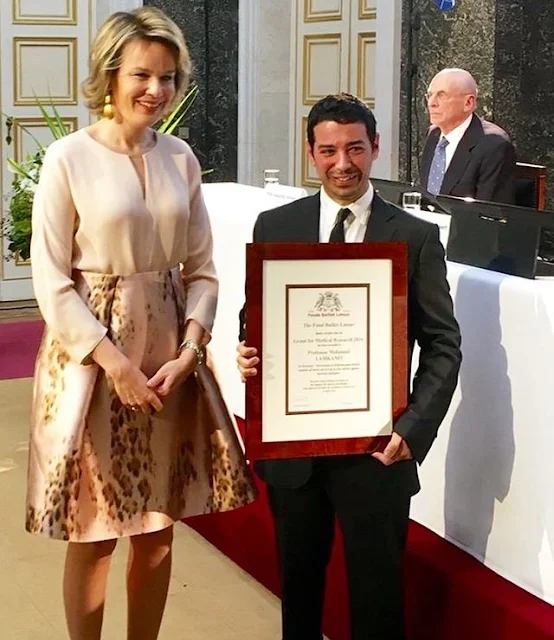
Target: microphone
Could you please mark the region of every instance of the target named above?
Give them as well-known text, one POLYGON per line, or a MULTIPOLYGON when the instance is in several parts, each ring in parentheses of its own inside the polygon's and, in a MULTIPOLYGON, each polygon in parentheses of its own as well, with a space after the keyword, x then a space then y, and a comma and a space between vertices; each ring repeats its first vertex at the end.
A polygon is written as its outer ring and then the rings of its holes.
POLYGON ((452 10, 455 6, 456 4, 456 0, 433 0, 434 5, 440 10, 443 11, 448 11, 452 10))

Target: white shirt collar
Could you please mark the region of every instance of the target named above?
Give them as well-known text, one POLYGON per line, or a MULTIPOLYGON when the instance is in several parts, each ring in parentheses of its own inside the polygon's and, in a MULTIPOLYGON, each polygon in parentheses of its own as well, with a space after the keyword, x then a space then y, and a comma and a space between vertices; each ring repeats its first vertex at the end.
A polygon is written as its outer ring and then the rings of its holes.
POLYGON ((368 187, 364 194, 356 201, 347 205, 342 205, 333 200, 326 192, 323 186, 320 191, 321 205, 321 215, 332 221, 332 225, 334 225, 339 210, 343 208, 348 208, 352 213, 360 224, 366 224, 369 217, 371 205, 374 195, 374 189, 370 181, 368 187))
POLYGON ((353 213, 345 220, 345 238, 347 242, 358 242, 363 239, 367 225, 370 213, 371 205, 374 195, 374 189, 370 181, 367 191, 357 200, 347 205, 342 205, 336 202, 328 195, 323 187, 320 189, 320 214, 319 237, 321 242, 327 242, 331 231, 336 221, 337 215, 340 209, 347 208, 353 213))
POLYGON ((446 135, 441 134, 441 138, 445 138, 450 143, 446 146, 445 153, 445 170, 448 169, 460 142, 470 125, 472 120, 473 114, 467 118, 467 119, 446 135))
POLYGON ((449 143, 449 147, 454 148, 458 145, 471 123, 473 116, 473 112, 470 116, 459 125, 447 134, 440 136, 447 139, 449 143))

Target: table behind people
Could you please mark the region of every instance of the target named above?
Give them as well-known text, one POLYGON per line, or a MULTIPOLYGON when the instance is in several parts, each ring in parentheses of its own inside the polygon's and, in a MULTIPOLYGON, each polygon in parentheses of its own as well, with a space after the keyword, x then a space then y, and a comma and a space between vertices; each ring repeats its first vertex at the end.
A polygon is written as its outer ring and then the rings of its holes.
POLYGON ((284 202, 282 197, 272 194, 261 188, 234 183, 207 183, 202 185, 202 190, 211 221, 214 246, 213 256, 219 281, 219 291, 218 306, 210 346, 215 358, 215 364, 223 385, 224 395, 231 411, 237 416, 244 417, 244 386, 237 371, 236 360, 236 347, 238 336, 238 313, 244 302, 244 296, 246 243, 252 242, 253 227, 259 213, 264 210, 281 206, 284 202))
POLYGON ((411 517, 468 552, 511 581, 554 605, 554 502, 552 498, 554 471, 551 452, 554 446, 554 406, 552 402, 552 368, 554 361, 554 281, 550 278, 529 280, 448 261, 448 277, 456 315, 461 327, 463 358, 458 387, 432 450, 419 471, 423 489, 412 501, 411 517))
POLYGON ((373 179, 374 186, 382 197, 396 205, 403 206, 403 195, 418 192, 421 196, 421 210, 406 210, 420 218, 437 225, 440 232, 440 238, 450 260, 530 278, 554 275, 554 212, 513 205, 440 195, 435 196, 417 186, 405 182, 379 179, 373 179), (450 221, 454 217, 453 231, 457 235, 452 238, 450 221), (449 236, 455 241, 448 245, 449 236))
MULTIPOLYGON (((528 280, 455 263, 448 263, 448 277, 462 334, 464 356, 459 385, 436 442, 421 469, 423 491, 414 498, 411 517, 483 561, 501 575, 554 605, 554 501, 552 497, 554 470, 551 459, 554 448, 554 405, 551 401, 554 354, 554 281, 547 279, 528 280)), ((252 227, 259 211, 283 203, 258 188, 232 184, 206 184, 203 189, 214 233, 214 257, 221 284, 219 302, 212 343, 225 397, 236 416, 244 417, 244 389, 236 369, 237 314, 244 301, 245 243, 251 241, 252 227)))

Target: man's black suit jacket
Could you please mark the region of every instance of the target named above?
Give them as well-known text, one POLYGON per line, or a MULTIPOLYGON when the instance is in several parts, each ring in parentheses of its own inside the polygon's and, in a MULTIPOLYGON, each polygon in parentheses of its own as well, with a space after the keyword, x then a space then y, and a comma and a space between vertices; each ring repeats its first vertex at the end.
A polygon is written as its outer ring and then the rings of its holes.
MULTIPOLYGON (((474 114, 471 123, 458 145, 446 172, 440 192, 441 194, 462 197, 471 197, 481 200, 514 204, 515 180, 514 176, 516 159, 515 150, 506 132, 495 124, 483 120, 474 114)), ((429 129, 420 164, 420 185, 427 190, 428 177, 435 149, 441 134, 440 130, 436 125, 429 129)))
MULTIPOLYGON (((395 463, 389 469, 377 463, 394 483, 401 485, 413 494, 420 490, 415 462, 422 462, 429 449, 447 410, 457 383, 458 372, 461 360, 459 328, 454 316, 446 275, 443 248, 439 240, 437 227, 416 218, 375 195, 373 201, 364 241, 405 241, 408 248, 408 327, 410 355, 416 340, 420 347, 419 365, 414 379, 407 409, 394 425, 394 429, 406 439, 415 461, 395 463)), ((316 194, 259 214, 254 230, 254 242, 319 242, 320 196, 316 194)), ((262 461, 256 464, 256 472, 269 484, 292 488, 300 487, 307 482, 312 473, 313 461, 308 459, 262 461)), ((245 339, 244 325, 246 320, 242 309, 240 321, 240 340, 245 339)))

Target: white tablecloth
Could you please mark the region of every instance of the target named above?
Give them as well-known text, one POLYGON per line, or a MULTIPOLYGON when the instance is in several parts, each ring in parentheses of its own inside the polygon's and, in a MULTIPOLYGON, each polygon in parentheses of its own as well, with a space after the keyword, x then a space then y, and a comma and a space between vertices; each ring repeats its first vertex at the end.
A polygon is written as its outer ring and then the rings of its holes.
POLYGON ((456 314, 461 327, 463 361, 458 387, 448 414, 439 431, 439 435, 420 471, 422 491, 413 501, 412 517, 476 557, 501 575, 552 604, 554 599, 554 281, 528 280, 449 262, 448 273, 456 314))
POLYGON ((252 241, 252 230, 257 217, 261 211, 284 204, 279 198, 268 194, 265 189, 232 183, 212 183, 202 185, 203 194, 210 217, 214 242, 214 260, 219 281, 219 296, 217 313, 210 345, 229 408, 237 416, 244 417, 245 410, 244 393, 244 386, 240 379, 236 364, 236 347, 238 342, 239 328, 238 314, 244 303, 245 265, 245 244, 252 241))
MULTIPOLYGON (((463 339, 463 361, 458 389, 438 437, 420 471, 423 490, 413 501, 411 517, 466 550, 503 576, 554 605, 554 282, 546 280, 525 280, 449 262, 448 276, 463 339)), ((244 387, 240 381, 235 362, 239 312, 244 300, 244 246, 251 238, 251 231, 258 212, 283 203, 258 188, 231 184, 210 184, 203 187, 214 233, 214 255, 220 281, 220 297, 212 344, 226 399, 235 415, 244 416, 244 387)))

